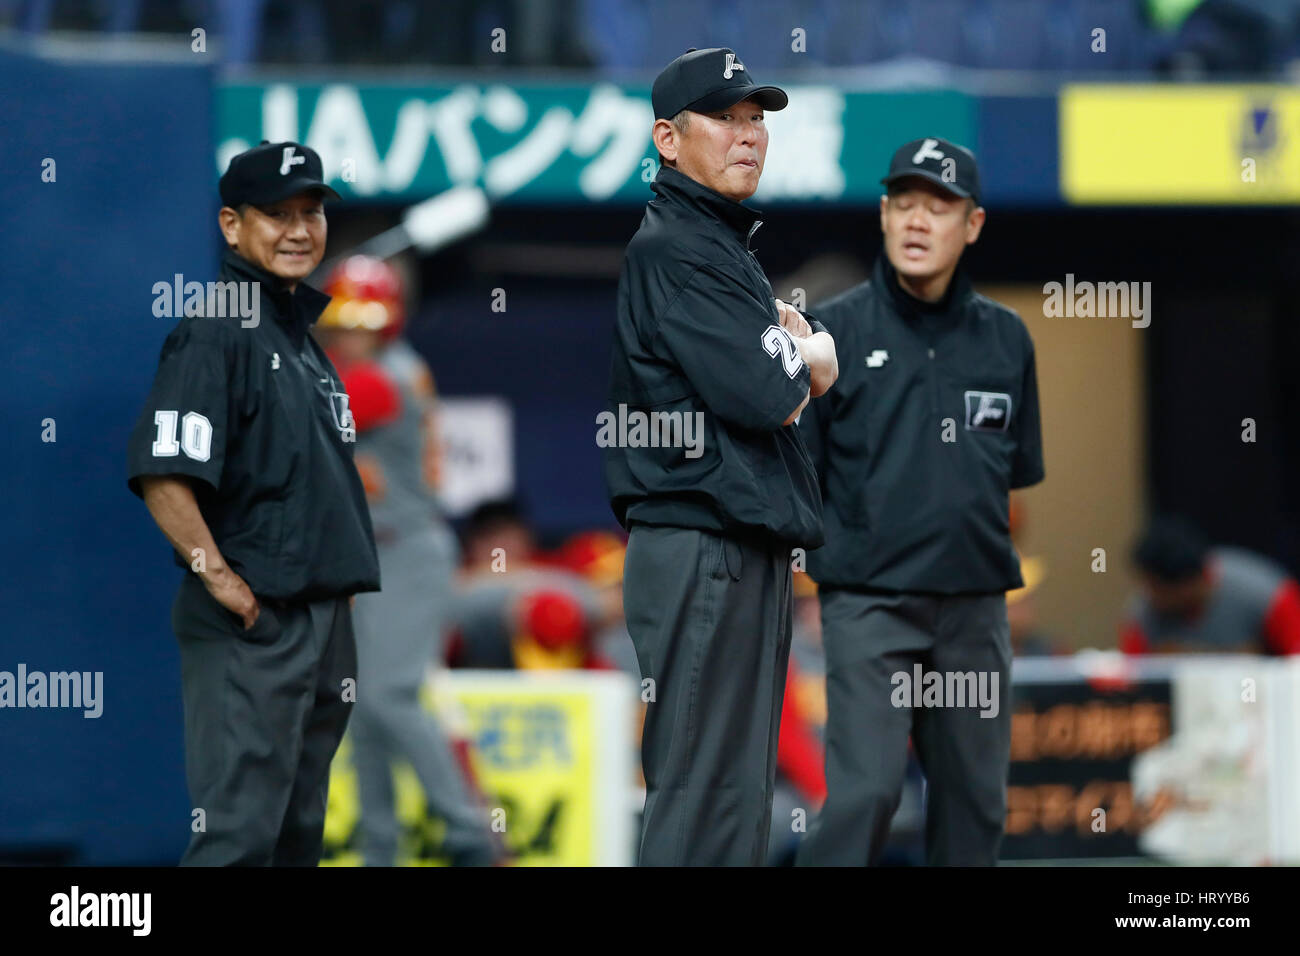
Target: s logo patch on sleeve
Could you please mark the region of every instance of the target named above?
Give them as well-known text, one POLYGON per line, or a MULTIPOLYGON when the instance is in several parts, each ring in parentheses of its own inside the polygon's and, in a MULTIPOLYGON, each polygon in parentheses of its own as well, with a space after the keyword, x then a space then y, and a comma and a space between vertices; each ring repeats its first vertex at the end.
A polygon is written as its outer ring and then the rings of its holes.
POLYGON ((965 426, 967 430, 975 430, 1004 432, 1008 430, 1011 413, 1011 399, 1010 394, 968 390, 965 394, 965 426))

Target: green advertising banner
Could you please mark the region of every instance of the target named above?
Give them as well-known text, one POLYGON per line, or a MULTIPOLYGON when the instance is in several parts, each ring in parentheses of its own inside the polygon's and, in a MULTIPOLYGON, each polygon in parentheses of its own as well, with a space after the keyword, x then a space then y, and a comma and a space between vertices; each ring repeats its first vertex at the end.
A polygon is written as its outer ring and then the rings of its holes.
MULTIPOLYGON (((223 171, 232 155, 263 140, 304 142, 321 153, 327 178, 343 197, 357 200, 415 202, 464 183, 481 186, 493 201, 525 203, 643 203, 658 162, 649 134, 654 121, 648 88, 609 84, 516 86, 467 82, 453 85, 231 84, 219 88, 217 104, 218 173, 223 171)), ((756 202, 873 203, 880 194, 879 180, 895 147, 911 139, 933 135, 973 144, 976 130, 975 99, 953 91, 853 93, 832 85, 790 85, 788 109, 766 114, 771 142, 756 202)))

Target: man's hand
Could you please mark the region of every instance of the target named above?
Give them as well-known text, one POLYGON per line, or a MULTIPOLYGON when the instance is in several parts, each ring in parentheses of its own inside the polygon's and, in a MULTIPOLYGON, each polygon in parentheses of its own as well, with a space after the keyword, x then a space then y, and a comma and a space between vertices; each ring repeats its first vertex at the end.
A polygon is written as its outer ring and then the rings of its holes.
POLYGON ((800 312, 779 299, 774 299, 781 325, 793 338, 803 360, 809 367, 811 373, 810 397, 819 397, 829 390, 838 377, 838 365, 834 341, 828 333, 813 333, 810 325, 800 312))
POLYGON ((811 336, 812 330, 809 324, 800 312, 778 298, 774 300, 780 319, 780 325, 797 340, 811 336))
POLYGON ((834 340, 829 333, 819 332, 804 338, 795 337, 795 344, 799 349, 801 356, 810 369, 810 393, 812 397, 819 397, 829 390, 838 378, 838 363, 834 340))
POLYGON ((260 605, 244 580, 227 566, 219 570, 200 573, 199 576, 210 594, 224 607, 242 618, 246 631, 252 627, 260 613, 260 605))
POLYGON ((247 584, 225 562, 199 509, 189 479, 179 475, 145 475, 140 478, 143 497, 146 505, 159 527, 181 557, 200 577, 210 594, 223 606, 243 619, 246 629, 251 628, 261 609, 247 584))
POLYGON ((793 338, 801 357, 810 370, 810 390, 804 401, 790 416, 784 424, 788 425, 798 417, 810 398, 822 396, 838 379, 838 365, 834 341, 830 335, 824 332, 814 333, 810 325, 800 312, 778 298, 773 300, 777 309, 781 325, 793 338))

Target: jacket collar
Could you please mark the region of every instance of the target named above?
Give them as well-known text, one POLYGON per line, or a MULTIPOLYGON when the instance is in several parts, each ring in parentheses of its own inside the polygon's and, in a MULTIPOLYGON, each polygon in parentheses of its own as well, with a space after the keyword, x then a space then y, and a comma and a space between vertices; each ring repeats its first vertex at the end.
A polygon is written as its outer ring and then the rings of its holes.
POLYGON ((307 326, 315 322, 332 298, 300 281, 292 293, 287 290, 283 280, 242 257, 232 249, 228 248, 223 252, 221 273, 223 279, 230 279, 259 282, 262 299, 271 306, 270 311, 289 330, 304 334, 307 326))
POLYGON ((899 284, 896 270, 883 251, 876 260, 873 279, 886 292, 898 313, 909 320, 927 315, 942 319, 952 319, 960 317, 974 291, 968 275, 963 266, 959 263, 944 297, 936 303, 925 302, 906 292, 899 284))
POLYGON ((658 196, 718 221, 731 231, 742 242, 748 245, 748 241, 753 232, 762 221, 763 213, 728 198, 671 167, 662 165, 651 188, 658 196))

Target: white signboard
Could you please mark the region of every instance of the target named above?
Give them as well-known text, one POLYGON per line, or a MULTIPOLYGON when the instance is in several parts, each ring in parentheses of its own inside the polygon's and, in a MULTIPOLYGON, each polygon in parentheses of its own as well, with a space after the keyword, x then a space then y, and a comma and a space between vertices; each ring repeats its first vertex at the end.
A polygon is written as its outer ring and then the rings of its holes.
POLYGON ((441 500, 448 514, 453 517, 463 516, 483 501, 512 496, 515 485, 513 411, 509 401, 498 397, 479 397, 469 398, 443 397, 440 402, 440 425, 444 449, 441 500))

